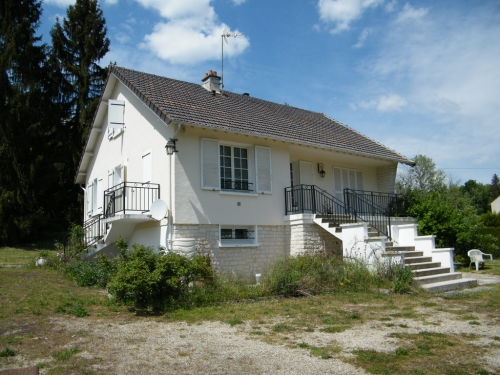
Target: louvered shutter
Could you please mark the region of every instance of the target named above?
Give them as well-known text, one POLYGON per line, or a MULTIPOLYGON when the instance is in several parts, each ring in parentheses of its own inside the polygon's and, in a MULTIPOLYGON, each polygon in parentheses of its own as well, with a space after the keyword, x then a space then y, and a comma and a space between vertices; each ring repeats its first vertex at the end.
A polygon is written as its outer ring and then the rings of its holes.
POLYGON ((203 189, 220 190, 219 165, 219 143, 217 140, 207 139, 201 139, 201 185, 203 189))
POLYGON ((256 189, 258 193, 272 193, 272 179, 271 156, 271 149, 267 147, 255 146, 255 152, 256 174, 256 189))
POLYGON ((117 100, 109 99, 108 102, 108 137, 112 137, 113 135, 117 135, 123 131, 124 125, 124 114, 125 102, 121 100, 117 100))
POLYGON ((96 201, 96 210, 95 214, 101 214, 103 211, 103 179, 101 176, 97 181, 96 196, 97 194, 96 201))
POLYGON ((87 212, 88 216, 92 216, 93 207, 93 185, 91 182, 87 187, 87 191, 86 189, 87 195, 87 212))

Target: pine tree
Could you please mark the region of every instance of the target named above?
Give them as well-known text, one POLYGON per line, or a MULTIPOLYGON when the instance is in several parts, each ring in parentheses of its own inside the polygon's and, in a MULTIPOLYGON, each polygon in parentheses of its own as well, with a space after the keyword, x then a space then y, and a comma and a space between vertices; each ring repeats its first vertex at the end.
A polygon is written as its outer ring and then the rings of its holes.
POLYGON ((107 31, 104 17, 97 0, 77 0, 75 4, 68 7, 66 16, 61 23, 58 18, 51 31, 53 55, 61 67, 64 78, 61 88, 64 100, 70 106, 71 114, 68 123, 72 131, 73 159, 76 167, 80 159, 82 149, 86 140, 91 122, 107 75, 107 69, 99 66, 99 62, 109 50, 110 41, 106 36, 107 31))
POLYGON ((74 197, 60 193, 74 190, 74 186, 68 185, 68 177, 73 164, 68 162, 65 128, 61 120, 62 116, 61 107, 54 100, 58 95, 58 86, 54 80, 56 70, 47 57, 48 47, 40 42, 41 38, 35 35, 41 14, 41 0, 36 0, 1 1, 0 10, 0 244, 21 242, 34 238, 41 232, 63 226, 67 227, 67 218, 61 214, 74 197))

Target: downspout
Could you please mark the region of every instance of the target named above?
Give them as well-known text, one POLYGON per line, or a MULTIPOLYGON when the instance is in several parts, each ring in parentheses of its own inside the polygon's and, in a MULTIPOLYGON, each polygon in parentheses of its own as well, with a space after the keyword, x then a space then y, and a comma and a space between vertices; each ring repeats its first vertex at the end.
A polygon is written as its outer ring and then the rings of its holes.
MULTIPOLYGON (((168 250, 171 251, 173 250, 173 243, 174 239, 173 233, 174 229, 173 224, 173 185, 172 181, 173 173, 173 166, 175 166, 175 162, 174 158, 175 156, 175 152, 170 158, 169 175, 170 173, 169 184, 169 212, 168 223, 169 229, 168 250)), ((177 128, 172 138, 176 139, 175 138, 178 133, 182 131, 183 127, 181 123, 177 123, 177 128)))

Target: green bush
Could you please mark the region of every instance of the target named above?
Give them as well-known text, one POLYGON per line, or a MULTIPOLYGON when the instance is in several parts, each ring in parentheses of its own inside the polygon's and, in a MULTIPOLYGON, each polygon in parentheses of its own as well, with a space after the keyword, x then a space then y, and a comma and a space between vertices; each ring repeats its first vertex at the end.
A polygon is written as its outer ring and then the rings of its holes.
POLYGON ((188 294, 190 286, 197 282, 211 283, 213 276, 213 272, 210 266, 209 258, 197 255, 191 260, 178 254, 171 252, 164 255, 155 254, 151 248, 133 244, 132 251, 123 252, 118 263, 117 271, 108 285, 110 293, 120 302, 131 303, 138 308, 145 308, 162 309, 168 306, 177 304, 188 294))
POLYGON ((367 266, 361 262, 354 260, 343 261, 342 259, 334 256, 322 254, 306 254, 293 257, 286 258, 276 262, 268 268, 263 277, 263 283, 267 293, 292 296, 303 295, 307 295, 344 290, 359 290, 368 288, 374 285, 380 285, 383 281, 376 272, 370 272, 367 266))
POLYGON ((78 286, 97 286, 103 288, 106 286, 110 279, 116 272, 116 265, 115 261, 110 259, 104 255, 99 255, 96 260, 89 261, 85 260, 78 260, 73 263, 68 265, 67 271, 71 278, 76 282, 78 286))

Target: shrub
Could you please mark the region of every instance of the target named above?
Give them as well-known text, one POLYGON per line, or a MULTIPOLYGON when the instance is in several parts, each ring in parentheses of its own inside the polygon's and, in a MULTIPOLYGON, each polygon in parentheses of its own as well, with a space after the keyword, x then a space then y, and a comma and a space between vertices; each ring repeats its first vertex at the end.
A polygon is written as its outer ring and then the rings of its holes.
POLYGON ((299 256, 282 259, 276 262, 268 268, 263 277, 263 283, 268 293, 293 296, 300 295, 309 295, 340 290, 355 290, 368 288, 374 285, 380 284, 383 281, 374 273, 370 272, 367 266, 362 262, 354 260, 344 261, 340 258, 334 256, 323 254, 305 254, 299 256))
POLYGON ((162 309, 169 305, 178 303, 187 294, 190 284, 196 281, 210 282, 213 278, 213 272, 210 266, 209 258, 197 255, 191 260, 173 252, 163 255, 155 254, 151 248, 133 244, 132 251, 124 252, 119 261, 117 271, 109 283, 109 291, 119 302, 132 303, 138 308, 145 308, 162 309))
POLYGON ((78 286, 98 286, 104 288, 110 279, 116 272, 116 266, 115 262, 104 255, 99 255, 96 260, 88 261, 82 260, 78 260, 68 266, 67 271, 71 278, 76 282, 78 286))
POLYGON ((394 272, 393 285, 393 293, 405 294, 411 292, 414 283, 412 271, 410 267, 404 267, 403 265, 395 266, 394 272))

